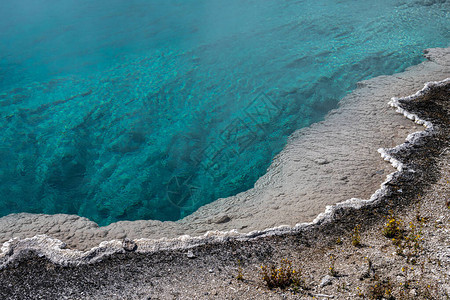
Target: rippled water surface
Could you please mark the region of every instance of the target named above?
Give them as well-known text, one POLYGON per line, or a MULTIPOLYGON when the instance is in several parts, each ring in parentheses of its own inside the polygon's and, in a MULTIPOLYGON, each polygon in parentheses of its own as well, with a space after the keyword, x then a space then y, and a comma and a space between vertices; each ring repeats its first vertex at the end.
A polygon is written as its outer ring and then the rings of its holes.
POLYGON ((79 214, 103 225, 120 220, 150 219, 177 220, 193 212, 200 206, 251 188, 286 142, 287 137, 295 130, 320 120, 362 79, 401 71, 421 61, 421 51, 426 48, 448 46, 450 39, 450 1, 340 0, 305 0, 301 1, 271 0, 75 0, 0 0, 0 216, 15 212, 79 214))

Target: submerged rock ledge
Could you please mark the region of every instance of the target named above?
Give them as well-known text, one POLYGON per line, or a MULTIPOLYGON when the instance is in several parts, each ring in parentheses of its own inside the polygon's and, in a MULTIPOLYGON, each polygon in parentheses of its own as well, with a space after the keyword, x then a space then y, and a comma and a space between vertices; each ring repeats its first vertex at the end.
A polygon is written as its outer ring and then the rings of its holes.
MULTIPOLYGON (((392 148, 377 151, 398 170, 388 175, 378 190, 367 200, 352 198, 346 201, 326 206, 326 210, 309 223, 301 223, 294 226, 282 226, 261 230, 255 230, 248 233, 240 233, 236 230, 224 231, 208 231, 205 235, 194 237, 183 235, 173 239, 168 237, 157 239, 142 238, 130 240, 122 238, 101 242, 100 245, 87 251, 68 249, 65 242, 46 235, 39 235, 29 238, 13 238, 3 244, 0 255, 0 269, 11 267, 29 257, 44 257, 53 263, 64 266, 90 264, 98 262, 114 254, 131 252, 144 254, 159 253, 167 251, 185 255, 187 250, 194 249, 198 253, 205 252, 211 247, 216 248, 225 243, 238 244, 261 241, 266 238, 295 235, 306 239, 333 232, 338 224, 345 227, 349 217, 355 220, 363 220, 376 209, 386 210, 385 203, 392 202, 404 205, 412 195, 416 194, 436 180, 439 175, 435 164, 442 152, 448 151, 449 140, 448 97, 450 89, 450 78, 442 81, 427 83, 423 89, 411 96, 404 98, 392 98, 390 105, 396 107, 398 112, 419 124, 425 126, 426 130, 409 134, 405 143, 392 148), (446 107, 442 108, 433 100, 435 95, 441 95, 437 98, 446 97, 446 107)), ((435 75, 441 77, 449 73, 450 59, 450 48, 445 49, 431 49, 425 52, 430 61, 409 69, 402 76, 398 74, 391 76, 408 85, 404 78, 418 74, 419 81, 425 76, 435 75)), ((278 156, 266 175, 255 186, 266 184, 267 176, 278 176, 271 173, 282 160, 278 156)), ((14 226, 10 229, 11 219, 17 215, 11 215, 0 219, 1 230, 14 230, 14 226)), ((286 149, 279 156, 283 156, 288 151, 296 137, 295 133, 286 149)), ((360 89, 372 84, 373 80, 360 83, 360 89)), ((375 78, 383 83, 390 82, 390 77, 375 78)), ((139 222, 119 222, 128 225, 139 222)), ((82 231, 86 229, 81 226, 77 230, 82 231)), ((329 122, 330 117, 322 123, 329 122)), ((330 112, 331 116, 338 112, 330 112)), ((72 221, 79 218, 72 217, 72 221)), ((39 226, 37 223, 30 226, 39 226)), ((29 214, 18 214, 24 216, 29 214)))

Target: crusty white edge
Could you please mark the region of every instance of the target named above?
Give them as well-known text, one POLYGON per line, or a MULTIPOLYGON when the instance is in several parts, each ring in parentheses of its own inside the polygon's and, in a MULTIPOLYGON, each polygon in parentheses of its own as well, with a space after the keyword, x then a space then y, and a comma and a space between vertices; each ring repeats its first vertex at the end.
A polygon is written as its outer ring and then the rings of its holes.
MULTIPOLYGON (((399 101, 412 100, 417 98, 428 92, 432 87, 445 85, 449 82, 450 78, 444 80, 425 83, 424 88, 412 95, 402 98, 392 98, 389 103, 399 113, 419 124, 423 125, 427 129, 407 135, 405 143, 389 149, 381 148, 377 150, 383 159, 389 162, 398 170, 388 175, 378 190, 367 200, 352 198, 334 205, 327 206, 324 212, 319 214, 311 223, 300 223, 292 227, 284 225, 259 231, 253 231, 249 233, 240 233, 235 229, 228 231, 209 231, 202 236, 192 237, 188 235, 184 235, 174 238, 147 239, 143 238, 134 240, 137 246, 137 253, 150 253, 158 251, 188 249, 209 243, 218 243, 230 240, 246 241, 258 238, 289 233, 295 233, 308 230, 314 226, 318 226, 331 222, 336 211, 344 209, 359 209, 365 206, 377 203, 386 193, 388 184, 394 176, 404 171, 405 165, 388 153, 395 153, 404 149, 407 145, 416 143, 421 137, 431 134, 434 129, 433 123, 421 119, 415 114, 409 112, 399 106, 399 101)), ((113 240, 101 242, 98 246, 86 251, 66 249, 66 245, 61 241, 45 235, 38 235, 31 238, 22 239, 14 238, 4 243, 1 248, 0 259, 0 270, 17 260, 24 251, 32 251, 41 257, 45 257, 55 264, 64 265, 75 265, 95 263, 112 254, 125 252, 121 240, 113 240)))

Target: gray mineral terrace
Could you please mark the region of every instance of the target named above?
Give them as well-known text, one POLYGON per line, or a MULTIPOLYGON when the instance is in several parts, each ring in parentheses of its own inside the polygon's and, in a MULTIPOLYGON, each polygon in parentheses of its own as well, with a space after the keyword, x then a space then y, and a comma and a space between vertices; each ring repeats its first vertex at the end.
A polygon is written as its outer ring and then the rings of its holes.
POLYGON ((366 202, 375 201, 383 190, 379 187, 391 178, 392 173, 401 170, 402 165, 390 156, 388 151, 383 150, 401 145, 410 134, 424 130, 424 124, 413 123, 390 107, 396 103, 392 98, 411 95, 422 89, 427 82, 443 81, 450 76, 450 48, 434 48, 425 51, 426 61, 403 72, 389 76, 381 76, 358 83, 357 89, 340 101, 339 108, 330 112, 323 121, 293 133, 284 149, 274 159, 266 174, 260 178, 252 189, 232 197, 221 199, 202 207, 194 213, 177 222, 163 222, 151 220, 117 222, 103 228, 85 218, 72 215, 13 214, 0 218, 0 241, 3 245, 0 259, 3 265, 13 260, 18 249, 40 249, 41 254, 58 263, 67 264, 96 261, 105 255, 128 249, 146 252, 168 249, 188 248, 210 241, 219 241, 230 238, 241 240, 298 230, 309 227, 306 223, 321 224, 331 216, 334 209, 345 206, 361 206, 366 202))

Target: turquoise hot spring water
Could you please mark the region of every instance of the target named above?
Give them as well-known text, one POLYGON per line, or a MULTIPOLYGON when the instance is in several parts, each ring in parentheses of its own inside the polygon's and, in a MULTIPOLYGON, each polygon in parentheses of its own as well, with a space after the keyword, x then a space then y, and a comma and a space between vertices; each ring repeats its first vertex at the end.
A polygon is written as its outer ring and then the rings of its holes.
POLYGON ((422 49, 448 46, 450 39, 450 1, 426 0, 190 0, 0 0, 0 216, 18 212, 78 214, 103 225, 122 220, 152 219, 161 220, 178 220, 215 199, 232 195, 250 188, 266 170, 274 156, 280 152, 293 131, 321 120, 361 80, 384 74, 392 74, 422 61, 422 49))

